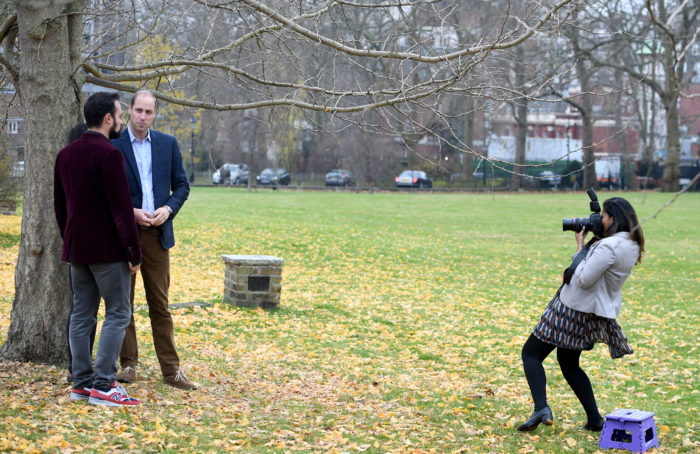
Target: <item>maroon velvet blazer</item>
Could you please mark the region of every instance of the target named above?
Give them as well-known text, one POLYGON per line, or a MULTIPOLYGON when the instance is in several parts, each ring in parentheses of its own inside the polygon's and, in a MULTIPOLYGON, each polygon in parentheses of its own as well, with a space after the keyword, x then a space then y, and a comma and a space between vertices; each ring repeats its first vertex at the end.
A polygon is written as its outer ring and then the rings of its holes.
POLYGON ((54 209, 63 243, 62 260, 66 262, 88 264, 130 261, 133 265, 141 263, 142 259, 138 232, 134 217, 129 189, 124 168, 123 156, 102 133, 88 131, 58 153, 54 170, 54 209))

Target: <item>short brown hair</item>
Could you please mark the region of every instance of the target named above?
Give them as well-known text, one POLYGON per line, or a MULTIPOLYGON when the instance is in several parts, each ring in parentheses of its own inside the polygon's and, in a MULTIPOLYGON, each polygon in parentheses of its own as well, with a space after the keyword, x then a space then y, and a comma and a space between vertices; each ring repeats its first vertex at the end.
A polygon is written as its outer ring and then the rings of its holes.
POLYGON ((154 93, 151 90, 147 89, 140 89, 134 93, 131 99, 130 106, 133 107, 137 98, 142 95, 147 95, 153 98, 154 100, 155 110, 157 110, 159 105, 158 100, 154 93))

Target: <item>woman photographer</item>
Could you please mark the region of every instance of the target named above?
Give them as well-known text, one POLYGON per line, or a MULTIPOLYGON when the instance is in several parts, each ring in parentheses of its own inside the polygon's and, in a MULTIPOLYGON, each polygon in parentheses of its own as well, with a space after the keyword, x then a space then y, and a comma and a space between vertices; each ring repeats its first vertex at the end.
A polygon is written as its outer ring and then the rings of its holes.
MULTIPOLYGON (((570 281, 562 285, 546 308, 538 323, 524 345, 522 351, 523 366, 534 403, 534 411, 529 419, 517 428, 521 431, 532 431, 541 423, 553 425, 553 416, 546 399, 546 377, 542 362, 553 350, 557 348, 557 359, 563 375, 585 410, 588 420, 583 428, 594 431, 602 430, 604 421, 599 412, 589 378, 578 364, 582 350, 591 350, 596 342, 607 343, 612 358, 618 358, 633 352, 620 326, 616 320, 621 308, 621 288, 634 266, 640 262, 644 251, 644 236, 634 209, 626 199, 615 197, 604 201, 601 223, 603 231, 600 239, 596 238, 570 277, 570 281)), ((584 242, 587 231, 583 229, 575 235, 577 243, 577 253, 584 249, 584 242)))

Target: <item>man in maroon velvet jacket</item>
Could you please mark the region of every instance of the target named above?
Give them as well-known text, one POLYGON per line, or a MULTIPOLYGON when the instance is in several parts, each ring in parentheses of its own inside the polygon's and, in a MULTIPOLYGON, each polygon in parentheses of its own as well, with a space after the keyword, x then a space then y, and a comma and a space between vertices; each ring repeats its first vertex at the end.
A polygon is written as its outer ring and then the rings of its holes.
POLYGON ((130 274, 138 271, 142 257, 122 155, 108 140, 118 135, 121 127, 121 109, 118 93, 94 93, 86 102, 84 110, 88 131, 58 153, 54 170, 54 207, 57 221, 63 241, 62 260, 69 263, 69 273, 73 295, 73 309, 70 322, 69 340, 72 354, 72 367, 74 382, 70 397, 74 400, 88 400, 92 405, 131 406, 141 403, 136 399, 129 397, 124 388, 116 383, 116 363, 126 328, 131 318, 130 291, 130 274), (105 317, 102 327, 93 371, 90 347, 90 334, 96 324, 101 297, 105 302, 105 317))

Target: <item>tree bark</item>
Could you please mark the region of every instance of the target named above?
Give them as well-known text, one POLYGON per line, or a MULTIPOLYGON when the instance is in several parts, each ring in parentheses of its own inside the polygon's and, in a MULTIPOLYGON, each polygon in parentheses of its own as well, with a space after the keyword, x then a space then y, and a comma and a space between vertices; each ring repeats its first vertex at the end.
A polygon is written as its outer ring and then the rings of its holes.
POLYGON ((581 94, 580 111, 582 119, 582 142, 583 154, 584 174, 583 189, 593 188, 598 189, 595 168, 595 158, 593 142, 592 95, 590 91, 590 85, 591 71, 587 68, 583 59, 576 62, 577 75, 581 86, 581 94))
MULTIPOLYGON (((593 125, 592 118, 590 114, 590 110, 586 109, 586 113, 582 113, 582 140, 584 169, 584 189, 594 188, 598 189, 595 168, 595 157, 593 143, 593 125)), ((584 99, 587 97, 584 93, 584 99)), ((586 104, 584 100, 584 106, 586 104)))
POLYGON ((65 323, 70 304, 70 295, 66 265, 60 261, 62 244, 53 211, 53 168, 57 153, 65 144, 65 133, 80 116, 80 84, 73 76, 82 43, 82 16, 70 14, 83 8, 83 1, 34 7, 30 2, 16 2, 21 53, 20 68, 17 86, 24 114, 25 142, 25 180, 23 214, 19 254, 15 275, 15 295, 6 343, 0 347, 0 356, 13 360, 42 362, 54 364, 64 363, 67 357, 65 323), (60 73, 67 77, 55 77, 60 73))
MULTIPOLYGON (((465 108, 467 112, 464 119, 464 146, 468 151, 475 152, 474 145, 474 133, 475 111, 475 98, 469 95, 465 100, 465 108)), ((474 154, 468 153, 462 153, 463 165, 463 169, 462 171, 467 180, 471 180, 473 178, 474 166, 474 154)))
MULTIPOLYGON (((662 190, 666 192, 676 192, 680 190, 680 135, 678 101, 680 90, 680 83, 683 78, 683 69, 685 62, 685 58, 677 61, 675 57, 675 47, 671 40, 671 36, 666 36, 663 42, 664 53, 662 60, 665 88, 663 93, 659 93, 666 111, 666 123, 667 145, 666 156, 662 178, 663 182, 662 190)), ((665 1, 659 0, 657 4, 659 18, 664 24, 669 20, 665 1)))
POLYGON ((614 97, 615 113, 615 130, 618 135, 618 139, 619 147, 622 158, 622 162, 624 167, 620 184, 620 188, 624 190, 635 187, 634 174, 634 170, 632 166, 627 138, 627 132, 622 119, 623 110, 622 93, 624 86, 623 80, 624 75, 622 70, 616 69, 615 72, 616 94, 614 97))
POLYGON ((664 100, 664 105, 666 114, 667 151, 662 178, 663 182, 662 190, 665 192, 676 192, 680 190, 680 139, 679 116, 677 97, 673 95, 664 100))
POLYGON ((522 178, 519 174, 523 172, 523 165, 525 161, 527 138, 527 125, 528 127, 527 116, 528 102, 527 98, 522 98, 518 100, 518 104, 516 108, 516 121, 517 125, 515 149, 515 161, 514 172, 512 175, 510 189, 515 190, 520 189, 522 178))
MULTIPOLYGON (((516 99, 516 110, 515 114, 517 127, 515 149, 514 165, 510 187, 511 190, 519 190, 522 186, 522 178, 519 174, 523 172, 526 154, 528 119, 527 121, 528 101, 526 96, 516 99)), ((519 45, 515 50, 515 59, 514 66, 515 76, 515 85, 518 90, 525 91, 524 47, 519 45)))

